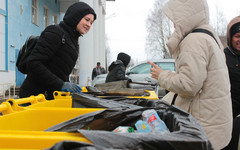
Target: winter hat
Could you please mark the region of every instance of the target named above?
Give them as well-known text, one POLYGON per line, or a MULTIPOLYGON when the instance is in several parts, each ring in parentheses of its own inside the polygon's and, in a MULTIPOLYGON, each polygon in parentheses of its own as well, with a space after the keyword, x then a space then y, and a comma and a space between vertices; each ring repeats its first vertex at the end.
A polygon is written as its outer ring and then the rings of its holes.
POLYGON ((129 63, 131 58, 132 57, 127 54, 122 52, 118 54, 117 59, 117 60, 121 60, 123 63, 126 68, 129 63))
POLYGON ((232 26, 230 35, 231 37, 231 39, 234 35, 235 34, 239 32, 240 32, 240 23, 237 23, 232 26))
POLYGON ((89 14, 93 14, 94 16, 94 21, 96 18, 96 14, 94 10, 87 4, 83 2, 78 2, 73 4, 67 9, 67 10, 64 16, 63 21, 69 26, 75 30, 77 25, 82 18, 86 15, 89 14))

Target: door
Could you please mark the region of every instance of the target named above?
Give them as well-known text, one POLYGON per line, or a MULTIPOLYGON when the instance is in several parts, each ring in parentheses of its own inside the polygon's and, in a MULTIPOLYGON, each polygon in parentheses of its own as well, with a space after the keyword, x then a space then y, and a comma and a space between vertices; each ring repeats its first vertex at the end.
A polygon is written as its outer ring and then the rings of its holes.
MULTIPOLYGON (((19 87, 20 87, 25 79, 25 74, 21 73, 17 68, 18 67, 15 67, 16 79, 16 86, 19 87)), ((18 49, 16 49, 15 52, 16 52, 15 55, 15 61, 16 59, 15 63, 17 60, 18 54, 20 50, 18 49)))

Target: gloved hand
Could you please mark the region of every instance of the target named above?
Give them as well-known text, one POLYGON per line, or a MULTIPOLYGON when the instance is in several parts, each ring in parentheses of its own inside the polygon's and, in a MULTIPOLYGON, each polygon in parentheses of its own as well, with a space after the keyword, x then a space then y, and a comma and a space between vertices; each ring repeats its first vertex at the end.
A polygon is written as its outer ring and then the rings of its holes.
POLYGON ((63 86, 61 88, 62 91, 76 93, 83 93, 81 91, 82 89, 77 85, 73 83, 68 82, 64 82, 63 86))

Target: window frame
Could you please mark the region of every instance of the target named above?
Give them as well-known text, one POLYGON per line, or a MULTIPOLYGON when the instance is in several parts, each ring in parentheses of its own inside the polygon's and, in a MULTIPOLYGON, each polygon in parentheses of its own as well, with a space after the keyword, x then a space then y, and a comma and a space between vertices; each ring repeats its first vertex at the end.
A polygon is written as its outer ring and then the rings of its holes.
POLYGON ((43 21, 44 25, 43 23, 44 28, 45 28, 50 25, 49 22, 50 22, 49 19, 50 21, 49 14, 49 8, 45 5, 44 4, 43 11, 43 21))
POLYGON ((52 17, 52 25, 54 25, 58 24, 58 16, 55 14, 53 14, 52 17))
POLYGON ((39 0, 32 0, 32 23, 38 26, 39 24, 39 0))

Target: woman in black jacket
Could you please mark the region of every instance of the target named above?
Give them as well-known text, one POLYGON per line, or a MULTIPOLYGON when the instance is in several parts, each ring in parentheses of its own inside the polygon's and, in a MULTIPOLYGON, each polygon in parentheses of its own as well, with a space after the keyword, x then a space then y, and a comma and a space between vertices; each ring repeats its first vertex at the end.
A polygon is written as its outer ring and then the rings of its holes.
POLYGON ((76 63, 79 53, 78 38, 89 31, 93 22, 96 18, 96 15, 94 11, 88 4, 81 2, 77 2, 70 6, 67 10, 65 14, 62 22, 58 25, 51 25, 46 28, 41 34, 39 39, 35 47, 32 52, 28 58, 28 69, 29 71, 25 80, 21 87, 19 96, 20 98, 27 97, 33 95, 37 95, 41 93, 45 95, 47 99, 53 99, 53 92, 57 90, 64 90, 72 92, 81 92, 81 88, 74 84, 69 82, 69 76, 76 63))
POLYGON ((230 80, 231 84, 231 93, 233 112, 233 116, 234 118, 238 115, 240 114, 240 16, 233 18, 228 25, 227 32, 227 39, 228 45, 224 50, 226 57, 226 62, 228 67, 230 80))

